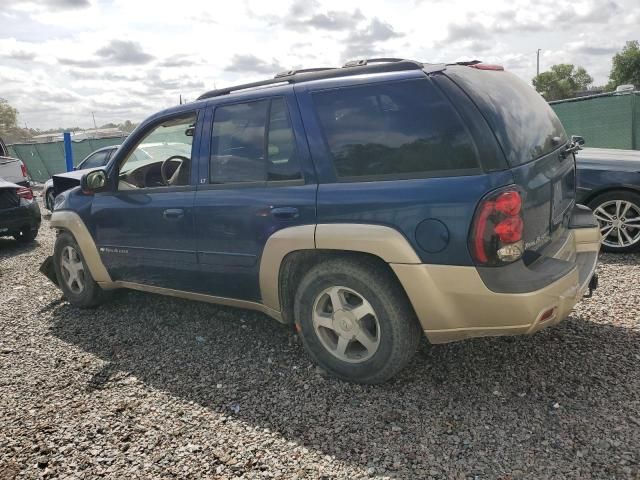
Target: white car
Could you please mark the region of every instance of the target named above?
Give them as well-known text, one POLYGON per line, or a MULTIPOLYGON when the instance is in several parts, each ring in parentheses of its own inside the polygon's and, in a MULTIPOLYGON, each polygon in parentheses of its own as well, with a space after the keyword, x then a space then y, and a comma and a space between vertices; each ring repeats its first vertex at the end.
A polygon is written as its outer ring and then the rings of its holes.
MULTIPOLYGON (((73 172, 69 172, 61 175, 70 179, 69 186, 65 185, 68 189, 76 185, 79 185, 79 181, 83 174, 92 169, 102 167, 106 165, 113 154, 120 145, 114 145, 101 148, 93 152, 86 157, 75 167, 73 172)), ((54 186, 53 177, 45 182, 43 189, 43 195, 45 206, 51 211, 53 211, 55 197, 62 191, 55 191, 54 186)))
POLYGON ((16 184, 20 186, 28 187, 30 186, 25 165, 21 160, 9 156, 8 150, 4 142, 0 138, 0 177, 8 182, 16 184))

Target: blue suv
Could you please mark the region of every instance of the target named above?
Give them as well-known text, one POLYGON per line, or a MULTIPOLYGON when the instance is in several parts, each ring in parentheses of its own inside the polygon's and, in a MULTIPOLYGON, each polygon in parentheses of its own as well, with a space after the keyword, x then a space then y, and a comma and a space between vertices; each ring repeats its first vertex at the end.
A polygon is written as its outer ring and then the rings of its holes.
POLYGON ((59 231, 53 254, 41 268, 62 290, 69 302, 80 307, 94 307, 113 289, 127 288, 261 311, 283 323, 294 325, 314 362, 338 378, 365 383, 383 382, 399 371, 412 357, 424 333, 432 344, 480 336, 530 334, 562 320, 588 289, 596 286, 595 272, 601 233, 590 209, 575 204, 575 149, 553 111, 533 89, 501 67, 482 63, 428 64, 395 58, 356 61, 339 68, 284 72, 269 80, 206 92, 196 101, 157 113, 139 125, 105 167, 83 175, 81 185, 58 196, 50 225, 59 231))

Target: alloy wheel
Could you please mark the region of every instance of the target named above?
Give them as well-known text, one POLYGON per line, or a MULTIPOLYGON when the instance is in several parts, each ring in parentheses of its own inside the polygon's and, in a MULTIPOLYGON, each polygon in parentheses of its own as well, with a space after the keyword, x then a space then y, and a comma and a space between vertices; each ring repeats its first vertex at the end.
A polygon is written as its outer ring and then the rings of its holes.
POLYGON ((613 248, 623 248, 630 247, 636 244, 640 241, 640 207, 629 201, 625 200, 610 200, 601 204, 595 209, 594 214, 599 223, 600 228, 603 239, 602 243, 607 246, 613 248))
POLYGON ((380 345, 380 325, 376 314, 370 303, 360 294, 352 289, 341 286, 333 286, 324 290, 316 297, 313 307, 313 324, 315 332, 325 349, 340 360, 351 363, 359 363, 370 359, 377 351, 380 345))
POLYGON ((73 293, 78 294, 82 293, 85 287, 85 274, 83 262, 79 254, 75 248, 71 246, 65 246, 61 255, 61 265, 60 265, 63 278, 67 286, 73 293))

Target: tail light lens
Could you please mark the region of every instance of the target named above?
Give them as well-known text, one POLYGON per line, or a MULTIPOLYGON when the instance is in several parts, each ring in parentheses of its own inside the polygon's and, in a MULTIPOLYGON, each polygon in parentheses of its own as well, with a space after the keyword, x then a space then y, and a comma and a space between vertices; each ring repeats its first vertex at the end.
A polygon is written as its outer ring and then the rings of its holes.
POLYGON ((27 178, 27 171, 25 166, 23 162, 21 160, 20 162, 21 172, 23 177, 26 178, 27 178))
POLYGON ((490 64, 480 63, 476 63, 478 64, 468 65, 472 68, 474 68, 480 70, 500 71, 504 71, 504 67, 500 65, 490 64))
POLYGON ((485 266, 495 266, 513 262, 519 259, 524 251, 523 233, 524 223, 522 216, 522 196, 515 186, 491 193, 481 201, 475 215, 469 241, 470 250, 476 263, 485 266))
POLYGON ((17 190, 17 194, 20 198, 21 200, 32 201, 33 201, 34 197, 32 189, 27 187, 22 187, 17 190))

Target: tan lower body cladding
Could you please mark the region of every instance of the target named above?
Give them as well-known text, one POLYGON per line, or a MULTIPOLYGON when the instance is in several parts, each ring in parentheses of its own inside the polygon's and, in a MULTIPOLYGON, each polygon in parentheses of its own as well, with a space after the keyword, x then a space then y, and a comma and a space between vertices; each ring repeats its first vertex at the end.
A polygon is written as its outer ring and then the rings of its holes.
MULTIPOLYGON (((261 311, 282 322, 279 295, 279 276, 281 263, 286 256, 294 251, 320 249, 356 251, 375 255, 390 265, 407 293, 427 337, 433 343, 441 343, 479 336, 523 334, 530 333, 561 321, 581 297, 587 286, 579 284, 579 273, 577 267, 564 277, 542 289, 533 292, 518 294, 495 293, 486 287, 475 267, 469 267, 421 264, 418 256, 404 236, 392 228, 376 225, 348 224, 328 224, 296 226, 279 230, 268 239, 261 258, 259 279, 262 303, 239 300, 112 280, 103 264, 95 244, 86 227, 78 215, 70 211, 55 211, 51 219, 52 228, 67 230, 74 235, 93 278, 104 289, 127 288, 261 311), (554 307, 554 316, 543 323, 539 321, 540 314, 554 307)), ((555 256, 567 260, 580 253, 599 251, 600 234, 598 228, 574 230, 566 244, 555 256)), ((587 268, 595 269, 595 262, 587 268)))

